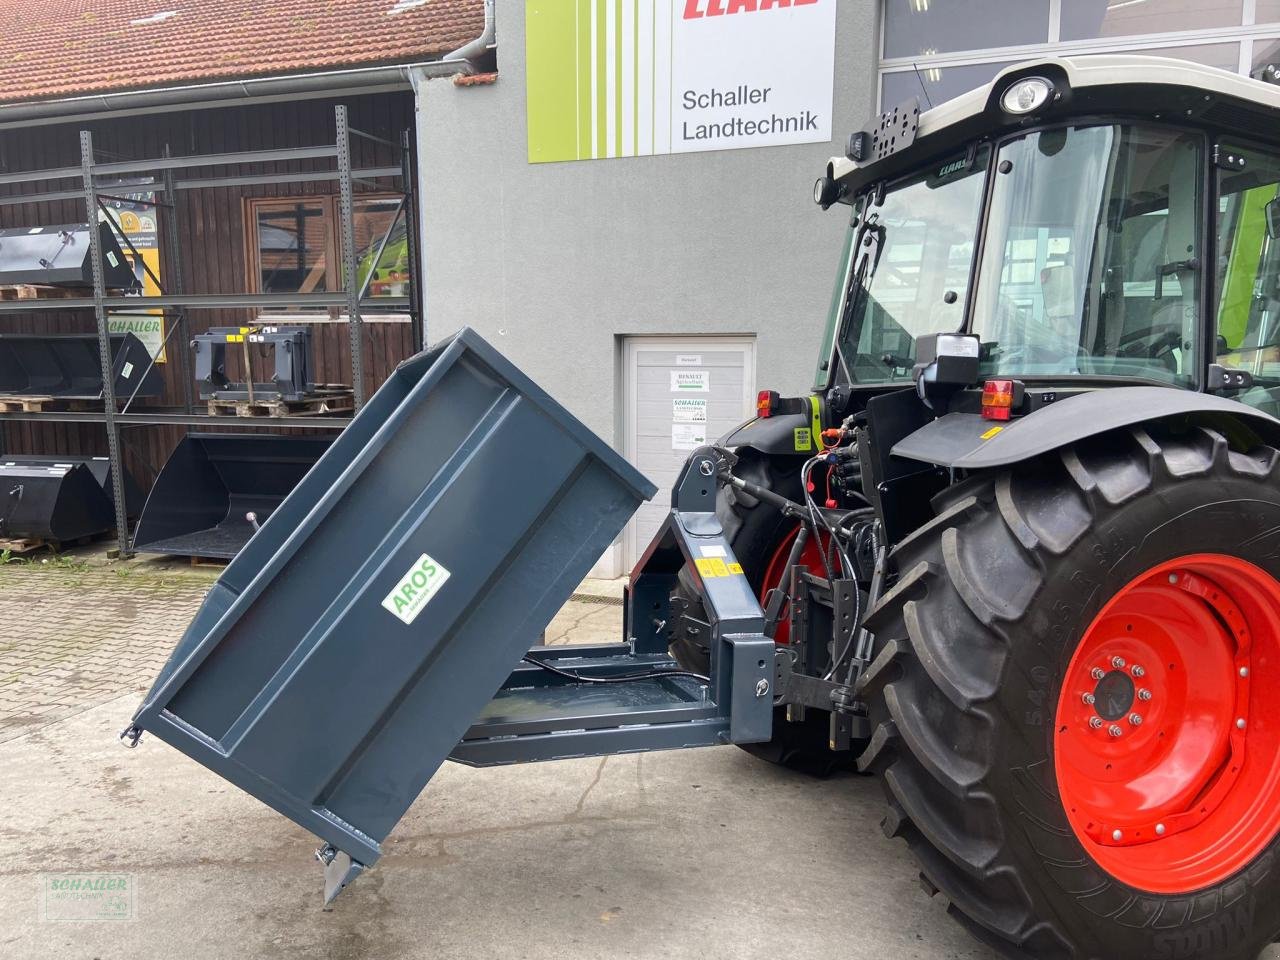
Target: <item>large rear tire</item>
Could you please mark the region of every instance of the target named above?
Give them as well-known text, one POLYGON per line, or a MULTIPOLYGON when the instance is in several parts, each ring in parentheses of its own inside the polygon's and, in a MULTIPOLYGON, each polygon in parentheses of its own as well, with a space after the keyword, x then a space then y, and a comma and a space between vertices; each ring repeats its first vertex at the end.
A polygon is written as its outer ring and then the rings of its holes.
MULTIPOLYGON (((717 515, 736 557, 758 597, 764 602, 767 577, 778 553, 793 538, 797 525, 777 510, 742 492, 722 486, 717 499, 717 515)), ((774 713, 773 738, 765 743, 743 745, 743 749, 766 761, 821 776, 853 766, 855 755, 851 750, 833 751, 828 747, 829 713, 810 709, 802 722, 787 721, 785 708, 778 708, 774 713)), ((740 452, 735 474, 796 501, 801 495, 799 472, 802 458, 766 457, 750 449, 740 452)), ((703 674, 709 671, 710 657, 706 632, 685 619, 678 622, 670 644, 671 652, 683 668, 703 674)), ((696 580, 687 567, 681 571, 672 606, 696 620, 705 621, 705 613, 696 580)))
POLYGON ((952 914, 977 936, 1010 955, 1058 960, 1251 960, 1280 934, 1280 699, 1280 455, 1270 447, 1233 451, 1223 435, 1207 429, 1150 427, 1096 438, 1028 464, 971 480, 940 497, 937 518, 898 546, 892 556, 900 579, 869 617, 878 655, 861 683, 875 731, 859 765, 882 776, 888 799, 885 832, 910 844, 929 889, 946 897, 952 914))

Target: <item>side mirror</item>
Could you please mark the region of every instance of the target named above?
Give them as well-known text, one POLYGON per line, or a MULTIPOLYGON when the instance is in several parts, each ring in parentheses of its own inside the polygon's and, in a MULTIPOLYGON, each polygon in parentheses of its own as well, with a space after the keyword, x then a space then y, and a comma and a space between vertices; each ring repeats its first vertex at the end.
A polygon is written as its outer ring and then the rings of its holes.
POLYGON ((950 333, 925 335, 916 340, 916 359, 913 375, 918 395, 925 405, 941 414, 952 394, 977 382, 980 362, 980 342, 976 335, 950 333))
POLYGON ((1265 206, 1264 211, 1265 221, 1267 234, 1270 239, 1280 239, 1280 198, 1270 200, 1265 206))

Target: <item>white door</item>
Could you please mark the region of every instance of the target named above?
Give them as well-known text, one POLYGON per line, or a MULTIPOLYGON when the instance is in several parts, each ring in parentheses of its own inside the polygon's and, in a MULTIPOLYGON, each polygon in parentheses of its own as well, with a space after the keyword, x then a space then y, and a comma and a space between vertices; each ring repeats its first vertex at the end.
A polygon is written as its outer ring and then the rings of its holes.
POLYGON ((660 488, 653 500, 642 506, 629 523, 623 536, 623 561, 628 573, 653 537, 670 507, 670 489, 692 448, 714 441, 755 413, 755 350, 754 337, 718 337, 686 338, 632 337, 623 341, 623 367, 624 455, 660 488))

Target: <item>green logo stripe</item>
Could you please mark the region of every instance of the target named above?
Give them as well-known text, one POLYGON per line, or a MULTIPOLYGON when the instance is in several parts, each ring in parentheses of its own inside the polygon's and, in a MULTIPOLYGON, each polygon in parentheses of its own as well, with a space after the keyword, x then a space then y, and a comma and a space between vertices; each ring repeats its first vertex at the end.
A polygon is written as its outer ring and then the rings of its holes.
POLYGON ((579 118, 570 107, 577 101, 579 80, 576 48, 576 5, 550 0, 531 0, 526 5, 527 52, 531 65, 527 75, 527 95, 529 132, 528 149, 530 162, 573 159, 578 156, 579 118))

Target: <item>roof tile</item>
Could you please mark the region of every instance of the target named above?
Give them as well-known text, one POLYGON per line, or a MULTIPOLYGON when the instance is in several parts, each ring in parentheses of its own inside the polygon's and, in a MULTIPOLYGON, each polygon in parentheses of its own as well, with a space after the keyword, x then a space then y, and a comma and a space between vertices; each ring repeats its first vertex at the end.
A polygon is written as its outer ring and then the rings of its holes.
POLYGON ((484 27, 483 0, 428 0, 415 4, 394 0, 67 0, 0 0, 0 35, 4 35, 4 56, 0 58, 0 103, 384 64, 412 62, 436 58, 476 38, 484 27))

